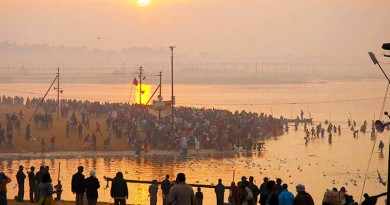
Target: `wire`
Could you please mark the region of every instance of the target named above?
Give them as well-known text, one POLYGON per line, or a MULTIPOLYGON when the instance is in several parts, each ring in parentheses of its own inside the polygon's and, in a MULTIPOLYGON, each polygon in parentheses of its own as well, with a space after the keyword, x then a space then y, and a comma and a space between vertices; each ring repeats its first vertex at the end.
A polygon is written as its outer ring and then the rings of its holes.
MULTIPOLYGON (((341 100, 323 101, 304 102, 295 102, 277 103, 258 103, 248 104, 244 103, 242 104, 224 103, 218 103, 214 104, 210 103, 211 104, 203 103, 192 103, 190 104, 197 105, 222 105, 226 106, 237 105, 248 106, 267 105, 291 105, 310 104, 324 104, 328 103, 345 102, 350 102, 363 101, 374 100, 383 99, 381 98, 363 98, 361 99, 357 99, 341 100)), ((178 104, 180 104, 179 102, 178 104)))
MULTIPOLYGON (((360 203, 358 204, 361 204, 362 199, 365 185, 368 173, 368 169, 369 169, 372 158, 373 152, 374 154, 374 150, 376 143, 377 137, 377 133, 376 133, 374 141, 371 152, 367 167, 363 184, 362 189, 361 195, 360 198, 360 203)), ((381 114, 383 113, 386 102, 388 90, 389 90, 390 83, 388 83, 387 87, 383 101, 381 109, 379 116, 379 120, 381 120, 383 115, 381 114)))

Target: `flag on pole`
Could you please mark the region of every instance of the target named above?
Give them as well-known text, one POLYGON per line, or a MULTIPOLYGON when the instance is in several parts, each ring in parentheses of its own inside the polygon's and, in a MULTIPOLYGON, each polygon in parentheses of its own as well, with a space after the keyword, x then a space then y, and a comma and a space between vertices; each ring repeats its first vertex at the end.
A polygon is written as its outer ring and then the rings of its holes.
POLYGON ((378 168, 377 170, 379 183, 383 184, 382 185, 386 186, 386 182, 384 181, 383 180, 380 174, 378 168))
POLYGON ((136 78, 134 78, 133 83, 136 87, 138 84, 138 82, 136 78))

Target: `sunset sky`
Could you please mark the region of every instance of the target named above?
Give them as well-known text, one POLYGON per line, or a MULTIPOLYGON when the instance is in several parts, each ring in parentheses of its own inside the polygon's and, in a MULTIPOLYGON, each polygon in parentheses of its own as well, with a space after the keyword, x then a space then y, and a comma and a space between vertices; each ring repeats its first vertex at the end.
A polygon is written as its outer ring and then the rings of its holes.
POLYGON ((1 0, 0 13, 0 41, 8 41, 23 44, 46 44, 54 46, 80 46, 84 47, 117 50, 128 47, 137 47, 166 48, 170 45, 175 45, 179 51, 191 55, 222 56, 227 59, 234 56, 238 58, 249 59, 261 56, 283 56, 294 55, 298 56, 327 55, 366 55, 367 51, 372 50, 380 53, 382 43, 390 42, 390 1, 386 0, 203 0, 150 0, 150 4, 142 6, 135 0, 1 0))

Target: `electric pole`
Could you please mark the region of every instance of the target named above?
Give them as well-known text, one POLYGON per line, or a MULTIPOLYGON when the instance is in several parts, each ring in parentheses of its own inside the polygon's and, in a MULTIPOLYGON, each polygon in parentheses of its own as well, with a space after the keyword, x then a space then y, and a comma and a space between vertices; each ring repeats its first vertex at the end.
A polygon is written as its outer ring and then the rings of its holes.
POLYGON ((174 135, 174 107, 175 99, 174 94, 173 77, 173 50, 175 47, 176 46, 171 46, 169 47, 171 51, 171 110, 172 108, 171 113, 172 111, 171 116, 172 131, 172 135, 174 135))
POLYGON ((141 106, 142 104, 142 73, 143 75, 142 70, 142 66, 140 66, 139 69, 139 75, 140 81, 139 96, 139 102, 141 106))
POLYGON ((59 66, 57 69, 57 88, 58 86, 57 93, 57 120, 59 120, 59 111, 60 107, 59 92, 60 77, 59 66))
MULTIPOLYGON (((159 75, 159 83, 160 87, 159 85, 159 91, 158 100, 161 101, 162 101, 161 90, 161 85, 162 77, 162 73, 160 70, 158 77, 159 75)), ((161 111, 159 108, 159 120, 160 122, 161 115, 161 111)))
POLYGON ((54 90, 57 90, 57 120, 59 120, 60 104, 60 93, 64 92, 60 89, 60 75, 59 66, 57 69, 57 87, 54 87, 54 90))

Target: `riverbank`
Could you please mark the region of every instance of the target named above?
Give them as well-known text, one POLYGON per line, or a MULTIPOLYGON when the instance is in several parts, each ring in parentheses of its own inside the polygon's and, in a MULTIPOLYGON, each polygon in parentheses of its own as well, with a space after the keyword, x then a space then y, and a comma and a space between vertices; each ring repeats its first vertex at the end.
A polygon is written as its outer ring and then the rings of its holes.
POLYGON ((185 157, 189 158, 200 157, 232 157, 240 153, 245 153, 247 152, 235 151, 218 151, 214 149, 203 149, 198 151, 194 150, 188 150, 187 154, 183 155, 178 151, 158 150, 154 150, 147 152, 141 152, 141 156, 137 156, 134 151, 88 151, 90 152, 82 151, 66 151, 52 152, 48 152, 44 154, 40 153, 2 153, 0 156, 0 160, 13 160, 36 159, 52 159, 83 158, 104 158, 123 157, 146 158, 156 158, 160 157, 164 158, 175 157, 185 157))
MULTIPOLYGON (((8 200, 8 205, 37 205, 37 203, 30 203, 29 201, 21 202, 17 202, 14 200, 8 200)), ((75 203, 75 201, 64 201, 58 202, 60 201, 55 201, 54 204, 57 205, 74 205, 75 203)), ((110 205, 115 203, 101 202, 97 202, 97 205, 110 205)))

